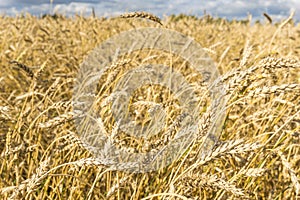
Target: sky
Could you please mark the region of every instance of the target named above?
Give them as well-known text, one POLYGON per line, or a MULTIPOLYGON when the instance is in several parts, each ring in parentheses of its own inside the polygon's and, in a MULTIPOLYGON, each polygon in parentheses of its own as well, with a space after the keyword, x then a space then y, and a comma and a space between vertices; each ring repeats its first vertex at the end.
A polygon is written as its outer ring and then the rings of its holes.
POLYGON ((92 9, 94 9, 97 16, 102 17, 106 17, 115 16, 125 12, 140 11, 145 11, 150 12, 161 17, 165 15, 185 13, 183 14, 202 16, 205 10, 206 13, 216 17, 220 17, 228 19, 246 19, 248 14, 251 14, 253 19, 258 20, 264 20, 263 13, 265 12, 269 14, 274 21, 285 19, 289 16, 292 9, 296 11, 294 19, 299 22, 300 20, 300 0, 206 0, 129 0, 84 0, 77 0, 73 1, 69 0, 0 0, 0 14, 5 15, 17 15, 21 13, 29 13, 36 15, 59 13, 71 16, 75 14, 91 15, 92 9))

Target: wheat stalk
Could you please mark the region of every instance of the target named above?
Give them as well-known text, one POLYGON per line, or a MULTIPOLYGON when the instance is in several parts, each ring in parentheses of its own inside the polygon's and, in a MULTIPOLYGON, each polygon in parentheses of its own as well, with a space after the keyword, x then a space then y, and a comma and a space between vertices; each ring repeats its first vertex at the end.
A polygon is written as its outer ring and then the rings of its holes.
POLYGON ((279 154, 282 161, 283 166, 287 169, 290 175, 291 180, 294 187, 295 188, 296 196, 299 196, 300 194, 300 180, 297 176, 295 171, 291 166, 291 165, 287 160, 281 151, 277 151, 278 155, 279 154))
POLYGON ((119 16, 119 17, 124 18, 143 18, 148 19, 152 21, 161 24, 159 25, 163 25, 159 17, 156 16, 150 13, 144 12, 132 12, 130 13, 126 13, 119 16))
POLYGON ((243 189, 237 187, 233 184, 215 175, 203 174, 188 174, 179 181, 179 184, 184 185, 186 186, 182 189, 186 192, 185 193, 189 192, 191 188, 213 188, 214 190, 221 189, 222 189, 235 195, 236 196, 247 198, 247 196, 244 191, 243 189))
POLYGON ((272 19, 267 13, 263 13, 263 16, 265 16, 267 20, 268 20, 271 25, 272 23, 272 19))
POLYGON ((256 88, 248 93, 248 96, 252 98, 256 96, 263 96, 271 94, 279 93, 283 93, 290 92, 299 93, 300 91, 300 84, 283 84, 279 86, 264 87, 260 88, 256 88))
POLYGON ((49 120, 49 121, 43 123, 39 123, 39 127, 42 128, 49 128, 57 126, 66 122, 72 120, 76 117, 80 117, 81 116, 81 112, 80 112, 71 111, 66 113, 49 120))
POLYGON ((292 12, 291 10, 290 16, 285 20, 281 23, 273 35, 270 42, 269 47, 269 53, 271 49, 271 47, 272 43, 273 45, 274 40, 283 27, 285 26, 292 20, 295 13, 294 9, 292 12))
POLYGON ((34 78, 34 74, 32 70, 27 66, 26 65, 14 60, 10 61, 10 64, 14 64, 25 72, 26 72, 26 73, 30 78, 34 78))

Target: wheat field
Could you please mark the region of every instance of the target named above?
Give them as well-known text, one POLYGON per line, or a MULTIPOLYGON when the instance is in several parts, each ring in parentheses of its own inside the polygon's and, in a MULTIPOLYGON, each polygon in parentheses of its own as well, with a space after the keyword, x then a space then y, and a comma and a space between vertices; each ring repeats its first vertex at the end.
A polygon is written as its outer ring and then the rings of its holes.
MULTIPOLYGON (((37 17, 27 14, 17 17, 1 16, 0 21, 0 107, 0 199, 241 199, 300 199, 300 26, 294 23, 292 15, 285 20, 275 23, 269 18, 260 23, 251 21, 251 17, 243 21, 216 19, 209 16, 196 17, 180 15, 166 17, 162 20, 153 15, 145 13, 131 13, 112 18, 103 18, 75 16, 70 18, 59 15, 37 17), (84 143, 76 132, 74 118, 77 114, 73 108, 72 100, 73 88, 80 65, 91 51, 101 43, 115 34, 140 27, 161 27, 177 31, 195 39, 214 62, 221 75, 219 80, 224 86, 227 100, 225 117, 220 135, 212 148, 202 157, 197 156, 202 143, 201 137, 205 136, 211 123, 212 113, 210 109, 203 110, 203 119, 200 123, 199 136, 182 156, 169 165, 156 171, 144 173, 132 173, 113 170, 95 158, 89 150, 88 144, 84 143)), ((110 113, 110 104, 106 100, 119 77, 131 66, 132 60, 148 59, 157 62, 168 57, 163 55, 158 58, 146 52, 137 52, 108 67, 104 80, 99 81, 102 86, 99 98, 102 128, 120 148, 136 149, 147 152, 143 142, 130 139, 127 135, 114 133, 116 124, 110 113)), ((150 102, 169 99, 170 105, 166 106, 168 117, 174 121, 180 110, 176 107, 177 103, 166 89, 158 86, 149 86, 135 92, 132 102, 142 116, 134 116, 138 122, 144 116, 150 102), (148 90, 159 95, 148 95, 143 93, 148 90), (142 105, 137 105, 138 99, 142 99, 142 105)), ((201 78, 192 70, 186 68, 181 71, 189 81, 198 84, 201 78)), ((153 138, 152 146, 160 147, 170 140, 163 136, 153 138)), ((166 125, 174 124, 170 119, 166 125)))

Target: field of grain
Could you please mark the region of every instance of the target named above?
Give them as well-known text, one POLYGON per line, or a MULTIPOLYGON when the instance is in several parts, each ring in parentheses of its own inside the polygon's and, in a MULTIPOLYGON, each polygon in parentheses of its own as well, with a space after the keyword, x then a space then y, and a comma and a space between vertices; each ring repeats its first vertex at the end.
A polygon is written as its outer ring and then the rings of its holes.
MULTIPOLYGON (((125 15, 121 18, 101 18, 76 16, 69 18, 57 15, 38 18, 30 15, 17 17, 0 17, 0 191, 0 199, 165 199, 300 199, 300 26, 294 23, 292 17, 277 23, 269 21, 254 23, 250 19, 242 21, 228 21, 220 19, 214 19, 207 15, 199 18, 188 16, 169 16, 160 21, 154 17, 125 15), (204 157, 197 156, 201 141, 195 141, 183 156, 168 166, 157 171, 142 173, 131 173, 113 170, 96 160, 76 132, 73 119, 77 116, 73 109, 72 98, 73 88, 80 65, 89 53, 103 41, 118 33, 140 27, 162 27, 175 30, 193 38, 200 44, 212 59, 222 75, 219 80, 223 83, 228 101, 226 105, 226 115, 218 141, 204 157)), ((106 92, 115 86, 114 82, 126 67, 124 61, 109 69, 101 85, 107 84, 106 92)), ((208 130, 211 115, 209 109, 203 113, 204 119, 201 123, 199 135, 204 136, 208 130)), ((105 132, 113 133, 114 125, 110 114, 102 114, 105 132)), ((142 147, 139 142, 135 143, 121 135, 115 139, 120 146, 142 147)), ((169 106, 168 111, 173 118, 176 114, 175 106, 169 106)), ((158 90, 160 95, 165 92, 163 88, 151 87, 153 91, 158 90)), ((188 76, 195 77, 192 71, 183 72, 188 76)), ((158 146, 163 144, 162 138, 156 138, 158 146)), ((146 97, 145 102, 154 101, 150 95, 146 97)), ((138 99, 143 92, 139 90, 134 98, 138 99)), ((103 102, 107 96, 103 95, 99 101, 103 102)), ((100 106, 100 112, 105 108, 100 106)), ((111 108, 106 105, 105 110, 111 108)))

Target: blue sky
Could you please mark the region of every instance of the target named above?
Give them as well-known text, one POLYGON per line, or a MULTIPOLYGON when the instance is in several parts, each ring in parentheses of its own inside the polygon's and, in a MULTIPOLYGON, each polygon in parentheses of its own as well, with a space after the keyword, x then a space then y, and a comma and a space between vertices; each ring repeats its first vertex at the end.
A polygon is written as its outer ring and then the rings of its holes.
POLYGON ((256 19, 265 20, 261 13, 266 12, 275 20, 280 20, 289 16, 291 9, 296 10, 295 18, 298 22, 300 19, 300 1, 298 0, 248 0, 211 0, 207 1, 201 0, 139 0, 109 0, 105 1, 101 0, 77 0, 73 1, 69 0, 53 0, 53 3, 51 7, 50 0, 0 0, 0 14, 13 15, 23 12, 28 12, 37 15, 56 12, 68 15, 79 14, 84 13, 82 14, 90 15, 93 7, 97 16, 114 16, 124 12, 135 11, 147 11, 160 16, 180 13, 191 14, 199 16, 203 15, 203 11, 214 16, 230 19, 245 19, 249 13, 256 19))

